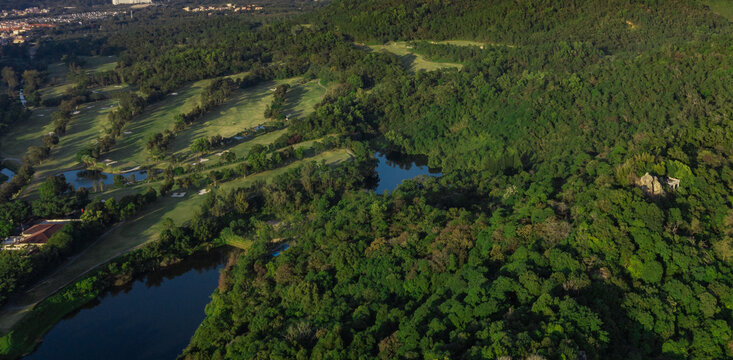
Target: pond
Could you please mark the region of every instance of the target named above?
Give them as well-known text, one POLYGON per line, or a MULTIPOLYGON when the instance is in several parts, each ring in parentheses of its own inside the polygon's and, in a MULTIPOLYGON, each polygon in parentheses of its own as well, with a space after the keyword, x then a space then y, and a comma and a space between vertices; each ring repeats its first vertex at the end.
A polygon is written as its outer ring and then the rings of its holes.
POLYGON ((272 256, 274 257, 278 256, 290 248, 290 245, 286 243, 279 246, 274 250, 273 249, 272 256))
POLYGON ((376 156, 379 162, 377 166, 376 171, 379 177, 379 181, 374 190, 380 195, 385 191, 392 191, 405 180, 414 178, 421 175, 436 176, 442 176, 441 170, 432 169, 427 166, 427 157, 423 156, 412 156, 396 152, 384 152, 386 153, 377 152, 376 156))
POLYGON ((75 190, 80 187, 93 188, 96 183, 102 183, 105 185, 110 185, 114 183, 114 175, 123 175, 128 181, 132 180, 133 174, 135 182, 147 179, 147 171, 143 170, 121 174, 114 174, 93 170, 72 170, 61 173, 65 176, 67 182, 72 185, 75 190))
POLYGON ((227 254, 223 251, 214 251, 208 254, 197 256, 148 275, 121 289, 117 289, 107 293, 92 303, 61 320, 45 337, 35 352, 24 358, 28 360, 41 359, 73 360, 96 359, 175 359, 188 344, 195 331, 205 316, 204 309, 216 287, 220 269, 224 266, 227 254))
POLYGON ((6 181, 10 181, 15 174, 16 173, 7 168, 2 168, 4 169, 0 170, 0 173, 7 177, 6 181))

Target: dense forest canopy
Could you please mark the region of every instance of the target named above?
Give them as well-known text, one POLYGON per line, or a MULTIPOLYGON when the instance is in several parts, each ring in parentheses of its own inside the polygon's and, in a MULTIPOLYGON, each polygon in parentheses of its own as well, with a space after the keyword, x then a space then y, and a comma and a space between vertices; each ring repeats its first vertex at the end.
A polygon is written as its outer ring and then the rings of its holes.
MULTIPOLYGON (((348 194, 329 210, 314 206, 298 212, 291 235, 299 246, 271 261, 266 253, 251 251, 229 272, 229 279, 207 310, 208 317, 184 355, 190 359, 227 357, 334 358, 484 358, 544 356, 550 358, 718 358, 732 355, 731 328, 731 203, 731 102, 730 23, 695 1, 647 2, 509 2, 362 2, 338 1, 316 17, 324 28, 334 27, 359 41, 468 39, 488 44, 464 47, 416 41, 414 50, 436 60, 462 62, 465 68, 378 78, 369 93, 347 90, 298 126, 303 132, 335 130, 363 134, 377 131, 410 153, 429 154, 431 163, 446 173, 439 181, 414 183, 387 197, 348 194), (683 188, 653 197, 635 185, 644 172, 681 179, 683 188)), ((292 208, 272 210, 284 218, 292 208)))
POLYGON ((504 0, 488 1, 472 0, 456 2, 452 1, 390 0, 371 1, 335 1, 319 17, 320 21, 350 34, 360 41, 384 41, 402 39, 468 39, 500 44, 519 45, 538 45, 549 41, 586 42, 598 48, 610 51, 622 48, 653 48, 682 37, 703 39, 726 28, 728 21, 710 11, 702 2, 686 0, 658 1, 626 1, 620 0, 604 1, 549 0, 525 1, 504 0))
MULTIPOLYGON (((223 102, 236 88, 296 76, 330 87, 311 115, 293 120, 272 148, 331 135, 339 138, 324 146, 346 146, 354 159, 337 167, 309 164, 287 171, 273 182, 210 197, 193 222, 164 230, 158 250, 170 246, 177 255, 217 237, 247 244, 246 250, 223 274, 204 321, 181 357, 188 359, 252 358, 259 359, 423 358, 500 359, 716 359, 733 357, 733 47, 733 24, 695 0, 370 1, 337 0, 303 18, 271 19, 220 17, 169 19, 162 24, 108 23, 108 29, 124 29, 91 39, 43 42, 40 56, 51 58, 66 51, 120 54, 117 67, 99 81, 121 81, 140 90, 127 101, 139 110, 194 81, 246 72, 242 81, 217 79, 204 90, 198 108, 170 119, 170 129, 184 128, 223 102), (417 178, 384 195, 363 190, 374 178, 372 152, 386 143, 407 153, 428 155, 430 166, 442 169, 441 178, 417 178), (462 65, 433 71, 410 71, 399 56, 367 47, 387 41, 405 41, 411 56, 462 65), (274 258, 271 251, 278 241, 290 241, 292 248, 274 258), (440 40, 464 40, 462 45, 440 40), (645 186, 650 178, 660 186, 645 186)), ((31 211, 41 214, 67 211, 63 205, 89 201, 84 193, 55 190, 40 202, 6 208, 18 218, 31 211)), ((280 156, 259 145, 249 152, 240 174, 277 164, 280 156)), ((288 87, 279 85, 265 115, 280 121, 288 87)), ((117 208, 93 202, 106 226, 123 217, 117 208)), ((168 132, 151 137, 148 147, 165 157, 168 132)), ((196 152, 219 146, 222 139, 208 138, 193 143, 196 152)), ((114 122, 117 134, 140 111, 134 111, 114 122)), ((127 201, 140 206, 156 198, 154 192, 127 201)), ((158 189, 162 195, 173 187, 173 170, 168 168, 166 185, 158 189)), ((16 104, 11 114, 26 114, 16 104)))

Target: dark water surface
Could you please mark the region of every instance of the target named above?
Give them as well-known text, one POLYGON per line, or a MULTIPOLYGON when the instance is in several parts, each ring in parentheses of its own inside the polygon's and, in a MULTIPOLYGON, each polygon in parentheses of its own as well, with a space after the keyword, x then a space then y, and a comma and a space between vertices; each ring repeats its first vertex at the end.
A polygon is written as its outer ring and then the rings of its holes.
POLYGON ((0 168, 0 172, 8 178, 6 181, 7 182, 8 182, 15 176, 15 172, 7 168, 2 168, 1 170, 0 168))
POLYGON ((382 153, 378 152, 376 156, 379 161, 376 170, 379 177, 379 181, 375 189, 376 193, 381 194, 386 190, 391 192, 406 179, 411 179, 421 175, 438 176, 442 175, 441 171, 436 169, 430 169, 427 165, 427 157, 423 156, 411 156, 395 152, 390 152, 382 153))
POLYGON ((125 359, 175 359, 188 344, 197 327, 205 318, 204 309, 216 287, 220 269, 226 260, 225 252, 216 251, 209 254, 200 255, 135 281, 127 287, 109 292, 84 308, 71 314, 61 321, 44 337, 43 342, 36 351, 23 359, 52 359, 65 360, 104 359, 108 360, 125 359))
MULTIPOLYGON (((62 173, 68 183, 72 185, 74 189, 82 187, 89 188, 94 188, 95 182, 102 183, 105 185, 109 185, 113 184, 115 174, 98 171, 76 170, 70 170, 62 173)), ((120 174, 130 181, 133 174, 136 182, 147 179, 147 171, 144 170, 137 171, 128 173, 120 174)))

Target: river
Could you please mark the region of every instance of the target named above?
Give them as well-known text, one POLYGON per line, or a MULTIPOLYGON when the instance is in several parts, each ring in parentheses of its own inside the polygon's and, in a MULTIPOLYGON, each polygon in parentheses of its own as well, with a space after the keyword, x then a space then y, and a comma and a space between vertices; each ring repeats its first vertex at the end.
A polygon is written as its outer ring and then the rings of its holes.
POLYGON ((222 251, 215 251, 209 254, 195 256, 180 263, 150 274, 125 287, 112 290, 86 306, 64 318, 45 336, 40 346, 31 354, 23 359, 32 360, 50 359, 67 360, 104 359, 108 360, 125 359, 175 359, 188 344, 191 337, 205 316, 204 309, 216 287, 220 269, 226 261, 226 254, 222 251))
POLYGON ((378 152, 376 156, 379 162, 377 166, 376 171, 379 177, 379 181, 375 189, 377 193, 381 194, 387 191, 392 191, 406 179, 412 179, 420 175, 435 176, 442 176, 441 170, 432 169, 427 166, 427 157, 423 156, 413 156, 407 155, 397 152, 378 152))

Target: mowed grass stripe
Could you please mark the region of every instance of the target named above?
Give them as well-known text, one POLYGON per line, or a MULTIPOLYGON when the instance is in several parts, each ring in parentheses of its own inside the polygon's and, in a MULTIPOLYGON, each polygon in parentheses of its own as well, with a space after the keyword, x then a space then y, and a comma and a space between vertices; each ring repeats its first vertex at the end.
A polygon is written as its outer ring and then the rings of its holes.
POLYGON ((153 162, 146 149, 146 143, 154 134, 162 132, 167 129, 172 129, 175 115, 189 111, 199 104, 199 96, 203 89, 211 80, 202 80, 189 85, 179 91, 177 95, 169 95, 164 99, 147 107, 142 115, 135 118, 123 129, 132 133, 124 135, 117 139, 117 143, 111 152, 103 157, 118 161, 114 168, 122 169, 153 162))
POLYGON ((413 52, 408 43, 404 42, 391 42, 383 45, 369 45, 370 48, 375 51, 383 51, 391 53, 399 57, 404 66, 412 72, 421 71, 432 71, 445 68, 462 68, 461 64, 442 62, 435 62, 427 60, 424 56, 413 52))
POLYGON ((238 91, 232 98, 223 105, 207 114, 196 124, 177 135, 172 144, 171 150, 177 155, 190 155, 188 149, 195 139, 206 138, 216 135, 220 135, 225 138, 231 137, 245 130, 270 121, 264 117, 265 108, 272 103, 273 97, 272 89, 281 84, 287 84, 292 85, 287 95, 284 113, 294 118, 303 117, 313 112, 315 105, 321 101, 326 91, 323 87, 319 86, 316 80, 303 84, 298 84, 299 78, 291 78, 286 80, 271 81, 238 91))

